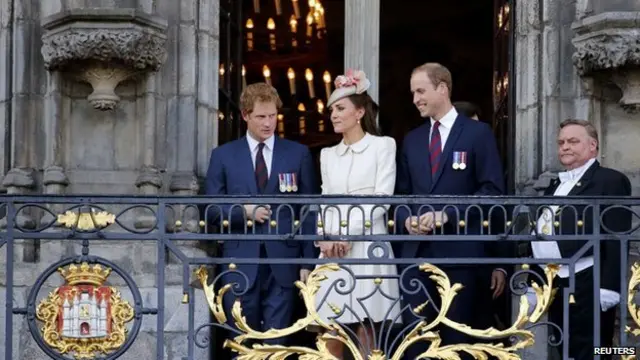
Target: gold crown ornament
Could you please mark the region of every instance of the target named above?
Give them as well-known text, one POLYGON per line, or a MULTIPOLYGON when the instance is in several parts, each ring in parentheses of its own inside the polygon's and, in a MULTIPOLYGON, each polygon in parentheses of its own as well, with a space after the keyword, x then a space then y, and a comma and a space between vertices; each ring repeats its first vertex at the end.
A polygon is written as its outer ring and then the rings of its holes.
POLYGON ((111 268, 103 268, 99 263, 92 266, 86 262, 84 262, 79 265, 73 264, 69 265, 66 269, 62 268, 58 268, 58 271, 65 280, 68 285, 88 284, 98 286, 102 286, 109 276, 111 272, 111 268))

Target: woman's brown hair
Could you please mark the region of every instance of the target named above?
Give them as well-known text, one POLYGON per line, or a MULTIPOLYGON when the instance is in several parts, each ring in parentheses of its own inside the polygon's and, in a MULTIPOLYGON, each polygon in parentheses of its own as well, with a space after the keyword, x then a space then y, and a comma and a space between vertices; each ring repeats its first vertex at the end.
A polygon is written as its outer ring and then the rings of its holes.
POLYGON ((366 132, 372 135, 381 136, 381 133, 378 127, 376 120, 379 108, 378 105, 371 97, 367 92, 360 94, 353 94, 348 97, 357 109, 364 109, 364 114, 360 122, 362 129, 366 132))

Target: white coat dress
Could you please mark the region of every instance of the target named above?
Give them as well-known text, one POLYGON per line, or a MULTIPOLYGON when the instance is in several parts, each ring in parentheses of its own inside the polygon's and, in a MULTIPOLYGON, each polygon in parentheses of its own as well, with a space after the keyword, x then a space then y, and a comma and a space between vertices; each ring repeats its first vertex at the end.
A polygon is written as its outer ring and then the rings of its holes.
MULTIPOLYGON (((369 319, 375 322, 390 321, 401 324, 400 303, 393 301, 399 298, 399 290, 396 265, 370 264, 367 265, 345 265, 357 276, 367 276, 356 281, 347 271, 326 272, 327 279, 322 282, 322 286, 316 297, 316 305, 319 315, 326 321, 332 317, 341 324, 368 323, 365 319, 369 319), (333 312, 336 308, 344 311, 339 317, 333 312), (343 279, 345 283, 332 285, 337 279, 343 279), (375 283, 377 278, 382 280, 379 284, 375 283), (397 277, 391 280, 384 276, 397 277), (349 292, 341 295, 339 291, 349 292)), ((366 134, 361 140, 351 145, 342 142, 335 146, 322 149, 321 157, 322 195, 393 195, 396 177, 396 144, 393 138, 366 134)), ((344 228, 340 222, 347 219, 348 205, 339 205, 340 212, 330 206, 321 206, 322 226, 318 230, 319 234, 346 235, 348 230, 349 235, 376 234, 388 234, 388 228, 385 216, 389 206, 382 207, 378 206, 372 214, 373 205, 360 204, 364 210, 364 218, 360 208, 352 208, 347 224, 344 228), (369 220, 371 227, 365 228, 363 221, 369 220)), ((350 250, 344 258, 368 259, 371 242, 352 241, 350 250)), ((389 242, 384 242, 390 258, 394 258, 389 242)), ((382 254, 382 249, 375 249, 376 257, 382 254)))

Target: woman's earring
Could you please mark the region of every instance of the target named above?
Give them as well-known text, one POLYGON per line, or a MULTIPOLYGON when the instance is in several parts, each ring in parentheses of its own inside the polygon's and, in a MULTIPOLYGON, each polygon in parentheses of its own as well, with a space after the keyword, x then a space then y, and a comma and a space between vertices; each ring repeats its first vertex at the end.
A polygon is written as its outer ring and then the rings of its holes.
POLYGON ((357 122, 357 124, 360 124, 360 119, 358 119, 357 122))

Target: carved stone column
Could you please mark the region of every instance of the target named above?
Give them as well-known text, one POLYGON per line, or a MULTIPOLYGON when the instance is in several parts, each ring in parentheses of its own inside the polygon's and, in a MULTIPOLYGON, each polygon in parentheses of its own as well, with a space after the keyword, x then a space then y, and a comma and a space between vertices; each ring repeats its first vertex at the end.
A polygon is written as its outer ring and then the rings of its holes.
MULTIPOLYGON (((139 193, 143 195, 155 195, 159 193, 159 190, 162 186, 162 179, 161 174, 158 168, 154 166, 144 166, 141 171, 136 181, 136 186, 139 190, 139 193)), ((148 229, 154 226, 156 219, 154 215, 147 210, 143 210, 136 216, 135 227, 141 229, 148 229)))
MULTIPOLYGON (((35 187, 34 170, 30 168, 22 167, 17 167, 10 170, 4 177, 2 184, 7 190, 7 195, 21 195, 30 192, 35 187)), ((16 223, 21 227, 31 229, 35 228, 35 222, 29 209, 24 209, 26 210, 19 211, 16 216, 16 223)), ((0 227, 3 228, 7 226, 5 217, 0 222, 0 227)))
POLYGON ((573 55, 573 62, 580 75, 584 77, 594 78, 601 82, 612 82, 623 92, 619 103, 626 111, 634 113, 640 111, 640 43, 638 39, 640 35, 640 12, 609 12, 587 17, 577 22, 572 27, 576 34, 572 41, 576 49, 573 55))
POLYGON ((379 75, 380 23, 380 0, 346 0, 345 5, 345 45, 344 58, 345 69, 353 68, 363 70, 366 74, 372 85, 368 92, 375 101, 378 101, 379 75))
MULTIPOLYGON (((155 195, 159 194, 163 184, 162 175, 156 164, 156 136, 157 114, 156 97, 158 93, 158 73, 148 77, 145 84, 144 103, 144 111, 143 151, 142 158, 143 164, 139 175, 135 184, 140 194, 147 195, 155 195)), ((155 216, 147 210, 143 210, 137 215, 135 225, 138 228, 151 228, 155 223, 155 216)))
POLYGON ((89 83, 94 88, 88 99, 94 108, 100 110, 113 110, 120 98, 114 92, 118 84, 132 77, 157 71, 166 60, 166 21, 135 9, 101 8, 80 8, 66 11, 44 18, 42 24, 44 30, 42 52, 46 69, 52 71, 61 71, 78 80, 89 83))
MULTIPOLYGON (((170 190, 174 195, 183 196, 193 196, 197 194, 199 189, 198 180, 194 173, 186 172, 178 172, 173 174, 170 185, 170 190)), ((168 214, 168 220, 170 215, 171 216, 175 217, 175 221, 180 220, 183 224, 183 229, 190 232, 199 232, 199 215, 197 209, 191 207, 187 209, 183 206, 175 206, 173 214, 168 214)), ((178 229, 170 229, 174 231, 178 229)))

